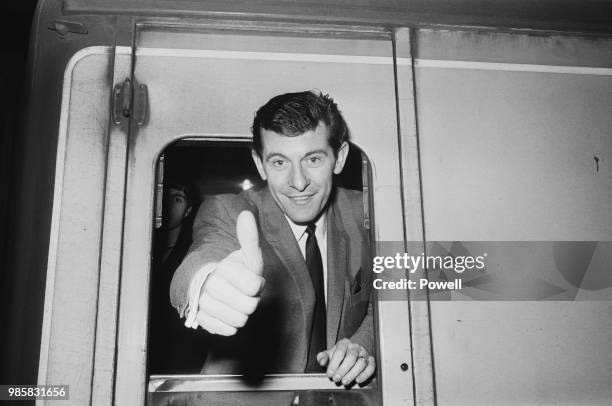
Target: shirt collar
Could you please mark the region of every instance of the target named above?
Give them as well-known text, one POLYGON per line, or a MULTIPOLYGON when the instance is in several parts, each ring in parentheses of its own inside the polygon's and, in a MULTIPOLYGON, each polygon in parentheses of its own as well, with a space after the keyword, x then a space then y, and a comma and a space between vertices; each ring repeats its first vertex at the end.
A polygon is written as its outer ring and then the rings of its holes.
MULTIPOLYGON (((292 221, 285 215, 285 217, 292 231, 296 241, 300 241, 306 232, 307 225, 302 225, 296 224, 292 221)), ((326 237, 327 226, 326 228, 327 222, 326 220, 327 216, 327 211, 325 211, 315 223, 316 227, 315 234, 321 237, 326 237)))

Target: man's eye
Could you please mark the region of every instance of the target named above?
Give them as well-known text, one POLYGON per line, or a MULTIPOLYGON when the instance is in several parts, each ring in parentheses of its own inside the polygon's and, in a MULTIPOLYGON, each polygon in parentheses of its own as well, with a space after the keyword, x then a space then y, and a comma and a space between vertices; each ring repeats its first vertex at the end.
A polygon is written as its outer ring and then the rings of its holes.
POLYGON ((273 160, 272 163, 273 166, 278 168, 282 167, 285 163, 285 161, 281 160, 273 160))
POLYGON ((308 157, 308 163, 311 165, 317 165, 321 163, 322 162, 322 158, 318 156, 308 157))

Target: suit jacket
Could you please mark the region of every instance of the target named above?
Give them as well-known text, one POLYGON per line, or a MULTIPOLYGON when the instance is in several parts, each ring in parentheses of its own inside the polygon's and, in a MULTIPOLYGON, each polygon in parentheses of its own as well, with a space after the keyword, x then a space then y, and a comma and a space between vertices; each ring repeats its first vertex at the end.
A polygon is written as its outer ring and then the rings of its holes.
MULTIPOLYGON (((270 373, 304 373, 315 301, 314 289, 302 254, 286 219, 266 187, 259 190, 249 190, 237 195, 219 195, 207 198, 199 210, 194 223, 193 243, 185 259, 174 274, 170 291, 171 302, 183 317, 188 300, 188 287, 193 276, 205 263, 218 262, 232 252, 240 248, 236 236, 236 218, 242 210, 250 210, 257 220, 264 267, 263 276, 266 280, 260 303, 244 327, 231 337, 208 334, 209 344, 208 355, 201 373, 210 374, 240 374, 248 376, 259 376, 270 373)), ((363 226, 362 192, 336 188, 330 199, 327 215, 327 256, 327 343, 329 349, 339 340, 346 337, 362 345, 372 354, 374 349, 371 295, 370 249, 368 235, 363 226)))

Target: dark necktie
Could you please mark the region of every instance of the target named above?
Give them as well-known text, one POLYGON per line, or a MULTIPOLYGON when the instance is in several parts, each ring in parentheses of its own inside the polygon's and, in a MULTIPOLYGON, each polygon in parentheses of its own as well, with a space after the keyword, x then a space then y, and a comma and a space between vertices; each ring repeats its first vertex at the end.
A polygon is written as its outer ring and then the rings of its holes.
POLYGON ((305 373, 323 372, 323 368, 318 363, 315 356, 320 352, 326 349, 326 312, 322 257, 320 252, 315 234, 315 223, 310 223, 306 229, 307 237, 305 254, 307 267, 314 287, 315 297, 315 303, 311 333, 310 339, 307 364, 305 373))

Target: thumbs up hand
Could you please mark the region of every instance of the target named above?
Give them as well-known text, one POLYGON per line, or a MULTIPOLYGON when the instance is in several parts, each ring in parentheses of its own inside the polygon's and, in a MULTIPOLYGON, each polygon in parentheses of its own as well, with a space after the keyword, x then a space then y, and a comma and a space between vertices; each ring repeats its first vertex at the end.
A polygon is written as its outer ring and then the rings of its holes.
POLYGON ((261 276, 263 269, 263 261, 261 251, 259 245, 259 239, 257 227, 255 219, 252 213, 248 211, 243 211, 238 215, 236 228, 237 236, 245 262, 249 269, 257 275, 261 276))
POLYGON ((266 280, 261 276, 263 271, 263 261, 259 243, 258 232, 254 216, 251 212, 243 211, 238 216, 236 228, 238 240, 241 248, 231 253, 217 264, 216 268, 207 278, 201 290, 197 315, 198 324, 204 329, 212 333, 228 336, 234 335, 239 327, 243 327, 256 308, 260 299, 259 295, 266 280))

